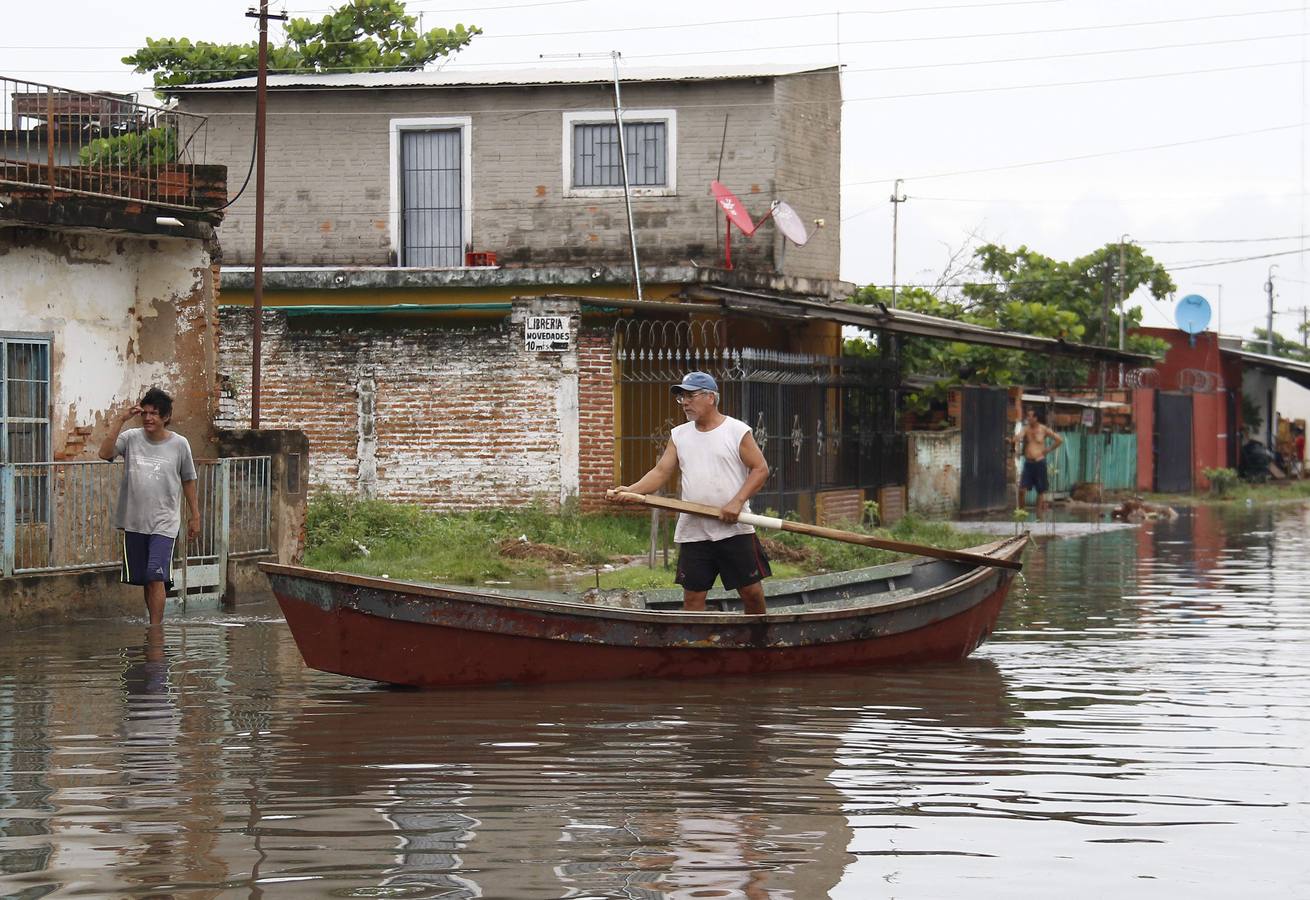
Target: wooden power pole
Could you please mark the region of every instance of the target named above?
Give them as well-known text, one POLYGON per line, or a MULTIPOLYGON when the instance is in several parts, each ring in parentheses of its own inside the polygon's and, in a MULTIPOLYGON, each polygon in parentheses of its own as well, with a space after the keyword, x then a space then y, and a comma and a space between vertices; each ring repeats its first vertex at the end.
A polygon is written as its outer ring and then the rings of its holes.
POLYGON ((263 258, 263 238, 265 187, 265 179, 267 64, 267 32, 269 19, 286 20, 286 14, 269 14, 267 0, 260 0, 259 10, 250 9, 245 16, 259 19, 258 66, 256 100, 256 179, 253 296, 253 305, 251 430, 258 429, 260 425, 261 371, 262 367, 263 258))

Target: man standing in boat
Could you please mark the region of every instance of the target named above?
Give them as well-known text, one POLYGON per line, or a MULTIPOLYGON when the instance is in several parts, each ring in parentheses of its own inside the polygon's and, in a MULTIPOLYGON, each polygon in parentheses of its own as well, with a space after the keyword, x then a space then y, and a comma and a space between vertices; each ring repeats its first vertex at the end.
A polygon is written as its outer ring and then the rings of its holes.
MULTIPOLYGON (((671 438, 656 466, 631 486, 621 486, 614 490, 644 495, 657 491, 679 473, 682 500, 720 507, 720 520, 680 513, 673 539, 679 546, 676 582, 684 587, 684 610, 704 611, 707 593, 718 576, 726 589, 737 589, 747 614, 764 614, 766 609, 762 579, 771 575, 770 565, 752 526, 737 521, 740 513, 749 511, 748 500, 764 486, 770 471, 749 425, 720 412, 719 393, 715 379, 704 372, 691 372, 670 389, 689 421, 672 429, 671 438)), ((610 498, 629 503, 619 496, 611 491, 610 498)))
POLYGON ((1024 425, 1020 437, 1023 447, 1024 459, 1020 482, 1021 492, 1032 488, 1036 493, 1036 510, 1039 516, 1045 511, 1045 495, 1049 489, 1049 482, 1046 457, 1061 445, 1063 440, 1057 433, 1045 425, 1034 408, 1027 407, 1024 425), (1054 442, 1048 445, 1048 440, 1054 442))

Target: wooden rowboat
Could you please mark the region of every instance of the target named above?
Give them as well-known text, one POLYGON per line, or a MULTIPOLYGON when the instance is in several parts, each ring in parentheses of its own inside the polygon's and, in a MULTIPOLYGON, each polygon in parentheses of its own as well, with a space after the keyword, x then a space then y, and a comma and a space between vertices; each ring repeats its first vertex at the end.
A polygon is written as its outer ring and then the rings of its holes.
MULTIPOLYGON (((1015 573, 1009 569, 943 560, 915 559, 861 570, 767 583, 768 614, 745 617, 735 593, 711 592, 706 613, 681 611, 679 590, 603 596, 587 602, 576 596, 530 592, 472 591, 261 563, 307 665, 318 670, 394 684, 426 687, 514 682, 523 683, 640 678, 690 678, 963 659, 993 630, 1015 573)), ((1021 555, 1028 537, 1020 536, 975 548, 973 552, 1012 561, 1021 555)))

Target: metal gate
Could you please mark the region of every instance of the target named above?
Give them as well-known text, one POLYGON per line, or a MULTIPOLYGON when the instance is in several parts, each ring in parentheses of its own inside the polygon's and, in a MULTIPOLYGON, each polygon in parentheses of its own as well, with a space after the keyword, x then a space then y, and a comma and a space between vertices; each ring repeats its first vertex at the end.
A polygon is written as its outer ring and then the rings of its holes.
POLYGON ((621 483, 630 484, 650 469, 663 451, 673 427, 686 421, 668 389, 688 371, 706 371, 719 381, 722 412, 749 423, 770 467, 770 479, 753 501, 754 509, 811 516, 816 492, 852 488, 871 490, 890 484, 905 484, 907 456, 904 436, 896 431, 895 407, 898 369, 894 358, 853 358, 794 353, 733 344, 726 320, 675 321, 625 320, 616 323, 614 337, 618 399, 618 470, 621 483))
POLYGON ((961 431, 961 469, 960 502, 961 512, 977 512, 1006 506, 1006 462, 1007 392, 1003 389, 976 387, 962 388, 961 431))
POLYGON ((1191 394, 1157 392, 1155 418, 1155 466, 1154 475, 1156 491, 1170 493, 1190 492, 1192 488, 1192 424, 1193 402, 1191 394))

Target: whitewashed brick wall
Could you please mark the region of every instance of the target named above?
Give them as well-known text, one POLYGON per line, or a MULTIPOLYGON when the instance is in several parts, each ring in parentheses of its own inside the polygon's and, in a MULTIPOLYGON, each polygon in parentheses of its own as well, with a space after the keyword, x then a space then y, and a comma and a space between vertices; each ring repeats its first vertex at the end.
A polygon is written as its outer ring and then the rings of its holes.
MULTIPOLYGON (((282 312, 264 313, 262 428, 302 428, 310 439, 310 485, 441 508, 457 509, 536 502, 554 505, 578 493, 580 452, 565 445, 567 428, 578 434, 578 353, 530 353, 523 350, 522 328, 509 320, 460 325, 434 319, 431 324, 390 326, 383 319, 344 328, 341 319, 289 318, 282 312), (361 439, 361 388, 372 391, 373 439, 363 468, 359 449, 370 441, 361 439), (572 396, 573 408, 560 408, 572 396)), ((223 427, 247 423, 250 403, 251 310, 226 306, 221 310, 220 376, 234 396, 223 404, 223 427)), ((587 443, 598 438, 588 433, 582 440, 581 452, 590 458, 599 454, 587 443)))

